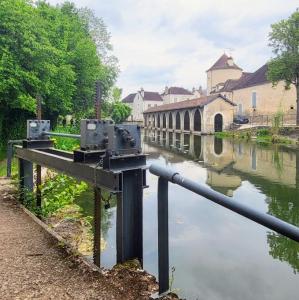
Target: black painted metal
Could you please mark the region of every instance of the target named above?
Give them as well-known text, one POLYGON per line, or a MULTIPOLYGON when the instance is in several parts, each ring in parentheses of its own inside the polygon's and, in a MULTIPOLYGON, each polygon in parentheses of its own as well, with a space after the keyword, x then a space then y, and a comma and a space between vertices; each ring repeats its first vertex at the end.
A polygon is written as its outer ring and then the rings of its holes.
POLYGON ((232 200, 231 198, 197 183, 180 175, 176 172, 168 168, 153 164, 149 169, 152 174, 159 176, 158 195, 158 217, 159 241, 158 245, 159 261, 159 294, 166 292, 168 288, 167 281, 169 278, 169 264, 167 267, 167 271, 163 259, 167 259, 168 249, 166 251, 165 247, 169 247, 167 239, 167 246, 164 239, 168 233, 166 230, 166 226, 162 219, 165 216, 168 225, 168 211, 166 212, 167 207, 160 203, 161 202, 168 203, 168 196, 164 181, 169 181, 175 184, 177 184, 222 206, 231 210, 251 220, 277 232, 295 241, 299 242, 299 228, 293 225, 283 221, 275 217, 258 211, 245 205, 232 200))
POLYGON ((20 195, 20 201, 23 203, 25 201, 26 193, 28 192, 32 192, 33 190, 33 165, 30 161, 22 159, 19 159, 19 175, 20 195))
POLYGON ((13 146, 17 144, 21 144, 23 140, 9 140, 7 146, 7 177, 11 177, 12 164, 13 152, 13 146))
POLYGON ((118 193, 117 198, 117 262, 122 263, 131 259, 137 258, 142 266, 143 262, 143 181, 143 170, 141 169, 124 171, 122 177, 122 193, 118 193))
POLYGON ((158 256, 159 288, 159 295, 169 290, 169 239, 168 216, 168 180, 162 177, 159 177, 158 186, 158 247, 159 251, 158 256))
POLYGON ((27 160, 45 167, 51 168, 69 175, 96 185, 96 186, 105 188, 111 191, 120 191, 120 186, 121 182, 120 178, 121 172, 115 171, 104 170, 101 168, 96 168, 96 164, 91 164, 75 163, 72 159, 65 157, 65 152, 61 155, 59 155, 59 150, 56 150, 55 154, 45 152, 45 150, 29 149, 25 149, 16 145, 16 157, 27 160))
POLYGON ((101 212, 101 189, 96 187, 94 189, 94 246, 93 256, 94 262, 95 264, 100 267, 101 263, 101 212))
POLYGON ((41 171, 41 167, 40 165, 36 165, 36 206, 39 208, 41 208, 42 200, 41 186, 42 182, 41 171))
POLYGON ((23 140, 22 143, 23 148, 32 149, 45 149, 50 148, 54 146, 54 142, 50 140, 23 140))

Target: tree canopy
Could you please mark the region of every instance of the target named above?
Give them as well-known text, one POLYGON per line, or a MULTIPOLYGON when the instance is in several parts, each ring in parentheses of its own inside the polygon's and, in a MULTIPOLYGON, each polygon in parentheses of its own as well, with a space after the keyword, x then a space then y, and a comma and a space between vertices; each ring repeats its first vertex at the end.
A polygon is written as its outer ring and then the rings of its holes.
POLYGON ((282 80, 284 80, 286 88, 290 88, 291 84, 295 86, 297 91, 297 125, 299 125, 299 55, 299 11, 297 10, 287 19, 279 22, 271 26, 272 30, 269 35, 270 45, 272 47, 275 57, 269 62, 268 67, 268 78, 275 84, 282 80))
POLYGON ((5 129, 14 127, 20 121, 34 115, 36 108, 36 98, 38 94, 42 99, 43 117, 55 121, 60 114, 74 113, 81 114, 93 107, 94 87, 96 79, 101 81, 104 96, 108 95, 108 92, 114 84, 118 71, 116 58, 111 54, 112 48, 110 41, 110 36, 105 25, 102 20, 94 16, 89 9, 77 9, 73 4, 66 2, 60 6, 51 6, 43 1, 33 2, 29 0, 1 0, 0 5, 0 138, 8 134, 5 129), (7 127, 2 124, 9 124, 7 127))

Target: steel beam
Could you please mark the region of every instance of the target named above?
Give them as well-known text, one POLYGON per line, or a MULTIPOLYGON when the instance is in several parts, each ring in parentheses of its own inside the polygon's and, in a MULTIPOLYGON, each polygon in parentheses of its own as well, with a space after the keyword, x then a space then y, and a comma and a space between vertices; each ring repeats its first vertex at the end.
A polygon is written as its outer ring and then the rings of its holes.
POLYGON ((20 199, 22 203, 24 202, 25 198, 27 192, 33 192, 33 166, 32 162, 23 159, 19 159, 19 174, 20 194, 20 199))
POLYGON ((86 181, 95 185, 98 187, 102 187, 115 192, 121 191, 121 171, 114 171, 104 170, 100 167, 95 164, 91 164, 75 163, 72 159, 65 157, 65 151, 59 156, 59 149, 52 153, 48 153, 43 150, 26 149, 16 146, 16 157, 27 160, 42 166, 56 170, 74 177, 78 179, 86 181))
POLYGON ((98 267, 100 267, 101 257, 101 206, 101 189, 96 187, 94 189, 94 246, 93 256, 94 262, 98 267))
POLYGON ((143 264, 143 181, 143 170, 141 169, 124 171, 122 177, 122 193, 118 193, 117 198, 117 263, 121 263, 132 259, 137 258, 142 266, 143 264))
POLYGON ((41 186, 42 182, 41 171, 41 167, 40 165, 36 165, 36 204, 37 208, 41 208, 42 200, 41 186))

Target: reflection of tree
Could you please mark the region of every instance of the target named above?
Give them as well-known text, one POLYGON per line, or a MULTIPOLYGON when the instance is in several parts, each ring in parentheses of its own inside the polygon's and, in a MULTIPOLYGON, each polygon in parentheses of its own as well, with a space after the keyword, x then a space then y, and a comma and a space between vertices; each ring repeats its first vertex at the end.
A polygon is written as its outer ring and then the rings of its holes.
POLYGON ((279 235, 275 233, 269 233, 267 237, 267 239, 270 249, 269 253, 273 258, 288 262, 292 267, 294 271, 295 274, 299 272, 299 243, 293 241, 286 237, 279 235))
MULTIPOLYGON (((94 192, 92 187, 89 187, 89 189, 80 195, 74 202, 82 208, 82 212, 84 216, 93 216, 94 214, 94 192)), ((108 231, 112 226, 111 220, 113 215, 113 211, 110 209, 106 210, 104 207, 104 203, 102 201, 101 214, 101 228, 102 236, 106 241, 107 237, 108 231)), ((117 197, 113 196, 110 202, 110 206, 111 208, 116 207, 116 198, 117 197)), ((109 193, 103 189, 102 190, 102 194, 105 199, 107 199, 109 195, 109 193)))
MULTIPOLYGON (((270 214, 294 225, 299 226, 299 197, 298 199, 299 191, 297 188, 293 188, 280 185, 276 185, 272 184, 273 187, 268 191, 269 198, 267 202, 268 202, 268 208, 270 214)), ((295 273, 299 271, 299 243, 293 241, 285 237, 272 232, 268 234, 267 239, 270 249, 269 253, 273 256, 273 258, 288 262, 292 267, 295 273)))

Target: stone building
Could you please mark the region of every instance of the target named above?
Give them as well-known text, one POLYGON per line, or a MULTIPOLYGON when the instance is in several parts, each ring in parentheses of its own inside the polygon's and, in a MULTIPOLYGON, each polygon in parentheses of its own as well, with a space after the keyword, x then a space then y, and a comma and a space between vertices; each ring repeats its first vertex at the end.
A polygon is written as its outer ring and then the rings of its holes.
POLYGON ((161 95, 163 99, 163 104, 175 103, 178 102, 193 99, 197 97, 193 93, 189 91, 184 88, 180 87, 168 87, 166 86, 164 91, 161 95))
POLYGON ((234 63, 233 58, 223 54, 211 68, 207 72, 207 88, 208 94, 221 94, 223 95, 236 104, 236 114, 250 116, 265 115, 270 116, 278 112, 288 115, 293 115, 295 118, 296 110, 296 91, 294 85, 288 90, 286 90, 283 81, 279 82, 275 87, 267 78, 268 65, 265 64, 253 73, 244 72, 241 68, 234 63))
POLYGON ((155 107, 163 104, 163 100, 159 93, 155 92, 145 91, 142 87, 141 90, 136 93, 134 93, 130 94, 123 99, 122 98, 122 102, 127 104, 128 105, 132 108, 132 112, 130 118, 129 116, 129 121, 138 122, 143 122, 143 112, 148 109, 152 107, 155 107))
POLYGON ((235 104, 221 94, 206 96, 195 99, 166 104, 159 106, 150 108, 144 111, 144 127, 151 129, 159 129, 163 131, 184 132, 191 132, 203 134, 209 134, 229 128, 233 121, 234 110, 235 104))

